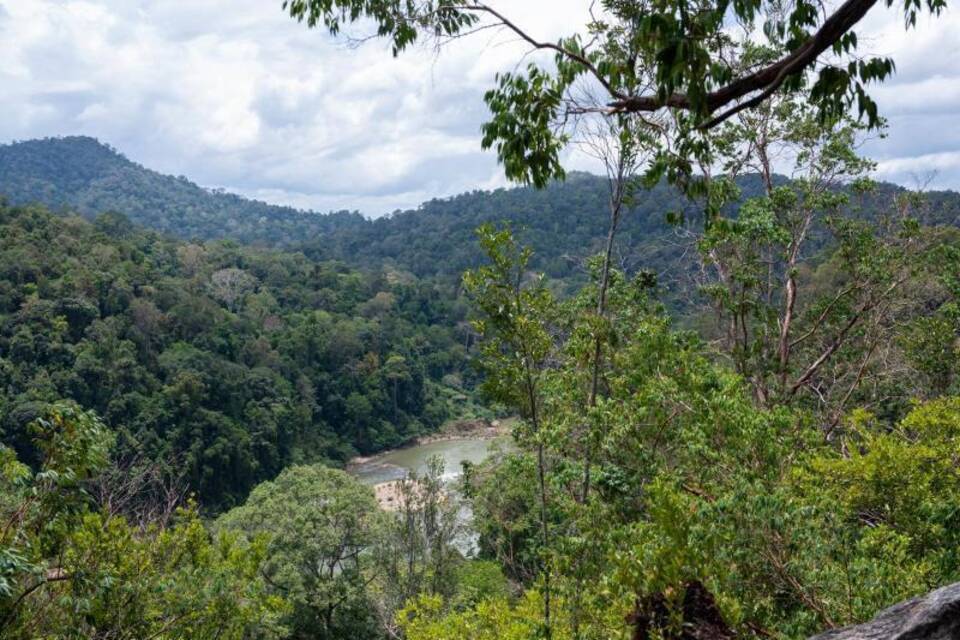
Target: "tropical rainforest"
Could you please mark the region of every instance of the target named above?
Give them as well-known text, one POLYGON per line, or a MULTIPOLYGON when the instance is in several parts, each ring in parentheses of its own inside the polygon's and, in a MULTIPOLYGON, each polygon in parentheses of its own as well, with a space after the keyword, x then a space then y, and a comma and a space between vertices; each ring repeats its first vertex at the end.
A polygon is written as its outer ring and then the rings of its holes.
MULTIPOLYGON (((854 26, 874 3, 849 0, 836 15, 820 4, 643 2, 602 2, 605 17, 584 27, 591 38, 530 45, 554 53, 554 63, 502 74, 485 98, 491 114, 482 138, 521 188, 465 194, 371 221, 353 213, 317 214, 254 202, 149 171, 89 137, 54 138, 0 146, 0 353, 0 637, 18 640, 38 638, 519 640, 800 638, 868 620, 883 608, 960 579, 960 194, 915 191, 871 180, 875 164, 859 154, 863 137, 885 125, 865 87, 890 75, 893 61, 860 57, 854 26), (438 458, 390 483, 391 505, 349 471, 349 460, 418 441, 459 421, 509 418, 509 441, 481 461, 452 471, 438 458), (606 175, 567 173, 559 159, 574 144, 596 156, 606 175), (764 17, 766 45, 731 39, 726 21, 754 22, 764 17), (816 62, 828 47, 850 66, 816 62)), ((457 38, 488 23, 526 34, 483 2, 290 0, 283 5, 292 18, 336 34, 346 22, 373 23, 398 56, 419 38, 457 38)), ((944 6, 931 0, 903 5, 907 24, 944 6)))
POLYGON ((2 282, 4 438, 29 449, 26 427, 46 403, 68 397, 124 431, 117 453, 169 459, 186 469, 191 487, 209 507, 227 505, 293 462, 308 460, 344 461, 349 456, 398 445, 431 430, 453 414, 460 391, 443 383, 462 384, 471 377, 457 323, 466 312, 449 293, 390 272, 356 272, 337 262, 312 262, 302 255, 249 249, 233 243, 189 244, 135 229, 122 214, 106 213, 89 222, 77 217, 58 217, 39 207, 1 207, 2 282))

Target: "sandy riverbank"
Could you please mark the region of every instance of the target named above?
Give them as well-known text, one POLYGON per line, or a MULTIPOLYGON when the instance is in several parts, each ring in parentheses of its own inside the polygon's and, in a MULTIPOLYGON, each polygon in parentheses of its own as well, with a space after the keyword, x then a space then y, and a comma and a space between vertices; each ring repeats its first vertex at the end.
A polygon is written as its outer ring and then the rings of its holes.
POLYGON ((393 511, 398 510, 400 505, 399 498, 399 481, 393 481, 373 485, 376 499, 380 508, 386 511, 393 511))

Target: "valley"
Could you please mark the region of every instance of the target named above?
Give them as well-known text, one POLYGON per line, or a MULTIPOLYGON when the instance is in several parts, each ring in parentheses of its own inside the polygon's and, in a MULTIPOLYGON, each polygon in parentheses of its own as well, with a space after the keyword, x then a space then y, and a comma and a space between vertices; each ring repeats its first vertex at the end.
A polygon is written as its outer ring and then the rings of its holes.
POLYGON ((653 0, 251 0, 0 0, 0 639, 13 640, 894 640, 960 638, 960 139, 955 16, 945 2, 653 0))

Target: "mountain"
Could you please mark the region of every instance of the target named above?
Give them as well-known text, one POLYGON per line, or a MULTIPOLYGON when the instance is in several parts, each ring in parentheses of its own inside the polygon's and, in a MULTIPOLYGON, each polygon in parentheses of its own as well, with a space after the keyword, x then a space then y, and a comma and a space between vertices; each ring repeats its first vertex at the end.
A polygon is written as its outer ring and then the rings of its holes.
MULTIPOLYGON (((556 279, 570 280, 582 277, 585 259, 601 252, 608 230, 608 184, 603 178, 585 173, 572 173, 565 182, 554 183, 542 190, 526 187, 471 192, 450 198, 430 200, 415 210, 403 211, 359 225, 337 227, 305 243, 303 248, 309 255, 371 263, 385 262, 410 271, 419 277, 457 277, 465 270, 481 264, 482 255, 475 237, 475 229, 483 223, 510 223, 520 241, 534 248, 533 267, 556 279)), ((692 216, 696 210, 672 188, 661 186, 642 193, 625 214, 618 233, 617 247, 620 266, 631 271, 641 268, 663 269, 680 250, 675 228, 666 222, 666 212, 681 211, 692 216)))
MULTIPOLYGON (((388 267, 422 277, 437 277, 455 283, 464 270, 480 264, 482 257, 474 232, 483 222, 512 224, 520 241, 535 250, 532 266, 571 288, 584 280, 584 260, 600 252, 607 233, 607 182, 601 177, 585 173, 572 173, 567 180, 540 190, 528 187, 480 191, 428 201, 415 210, 399 211, 374 220, 349 212, 322 214, 269 204, 218 191, 207 190, 182 177, 165 176, 134 163, 110 147, 86 136, 25 141, 0 147, 0 193, 13 203, 38 202, 55 209, 72 209, 88 217, 111 210, 125 214, 135 224, 188 239, 207 240, 229 238, 248 244, 299 249, 316 260, 340 260, 359 268, 388 267)), ((667 212, 683 212, 695 227, 697 208, 671 187, 661 185, 638 194, 621 221, 616 248, 618 264, 628 271, 646 268, 662 275, 661 281, 673 287, 680 258, 692 250, 690 235, 666 222, 667 212)), ((922 223, 960 226, 960 193, 928 192, 922 223)), ((762 185, 756 176, 748 176, 739 183, 745 197, 758 194, 762 185)), ((885 202, 901 188, 881 183, 877 197, 885 202)))
MULTIPOLYGON (((431 200, 415 210, 402 211, 374 220, 346 212, 322 214, 267 204, 224 192, 204 189, 184 178, 164 175, 132 162, 115 149, 92 138, 77 136, 26 141, 0 146, 0 194, 12 204, 39 203, 56 210, 73 210, 90 219, 105 211, 121 212, 137 225, 187 239, 208 240, 229 238, 247 244, 302 249, 316 260, 340 259, 354 266, 386 265, 421 276, 437 276, 456 281, 464 269, 477 265, 482 258, 473 231, 483 222, 510 222, 521 241, 536 248, 533 266, 558 279, 582 278, 582 260, 599 251, 607 231, 607 184, 601 177, 574 172, 567 181, 541 190, 526 187, 473 192, 450 198, 431 200)), ((665 223, 665 212, 691 208, 672 188, 660 187, 644 194, 624 219, 618 243, 622 265, 631 269, 642 266, 664 267, 667 255, 676 254, 676 243, 668 240, 675 230, 665 223)))
POLYGON ((76 136, 26 141, 0 146, 0 192, 13 204, 39 203, 54 209, 72 209, 88 217, 107 211, 120 211, 138 225, 184 238, 204 240, 230 238, 244 243, 271 246, 288 246, 304 238, 327 232, 333 227, 343 227, 362 223, 364 219, 358 214, 343 213, 323 215, 248 199, 233 194, 205 189, 184 178, 160 174, 133 162, 111 147, 89 137, 76 136))

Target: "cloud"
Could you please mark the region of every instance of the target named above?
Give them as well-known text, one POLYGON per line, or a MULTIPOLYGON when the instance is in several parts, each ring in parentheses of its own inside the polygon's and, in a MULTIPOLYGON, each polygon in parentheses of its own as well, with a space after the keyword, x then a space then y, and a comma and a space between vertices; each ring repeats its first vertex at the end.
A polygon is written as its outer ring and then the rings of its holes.
POLYGON ((883 84, 871 88, 870 93, 877 100, 881 115, 887 118, 889 126, 886 138, 874 140, 865 146, 864 152, 879 163, 877 177, 913 187, 933 176, 928 187, 960 189, 960 165, 955 161, 960 153, 960 54, 960 42, 956 35, 960 30, 960 13, 948 9, 939 18, 921 14, 914 29, 905 30, 902 11, 895 7, 887 9, 878 7, 868 18, 860 32, 863 50, 872 54, 894 57, 897 67, 895 75, 883 84))
MULTIPOLYGON (((88 134, 108 142, 146 166, 267 200, 322 210, 348 208, 375 215, 467 190, 505 184, 493 154, 479 150, 479 129, 487 114, 481 98, 496 72, 514 68, 525 47, 509 34, 486 32, 450 44, 440 54, 425 46, 393 58, 381 40, 354 47, 290 20, 275 0, 0 0, 0 141, 55 135, 88 134)), ((955 36, 960 26, 954 14, 920 24, 915 32, 904 33, 901 17, 891 10, 874 14, 860 36, 872 49, 896 55, 899 72, 892 82, 874 91, 892 126, 890 138, 867 148, 881 163, 882 176, 900 179, 912 159, 941 168, 940 186, 960 187, 960 171, 947 157, 960 149, 955 114, 960 106, 960 73, 952 67, 960 57, 955 36)), ((536 37, 550 41, 585 23, 589 4, 584 0, 500 0, 499 4, 522 24, 533 25, 536 37)))
MULTIPOLYGON (((124 151, 132 159, 163 172, 187 175, 199 183, 316 209, 357 208, 374 215, 486 184, 498 173, 494 156, 479 150, 479 127, 485 116, 482 96, 496 72, 515 62, 522 47, 510 38, 481 36, 452 45, 440 54, 425 46, 395 59, 379 40, 354 48, 288 19, 277 2, 251 0, 61 0, 0 0, 0 8, 7 16, 0 24, 0 84, 10 89, 0 94, 0 140, 71 134, 90 134, 124 151)), ((569 24, 582 23, 580 2, 557 3, 547 23, 538 25, 543 37, 554 38, 569 24)))

